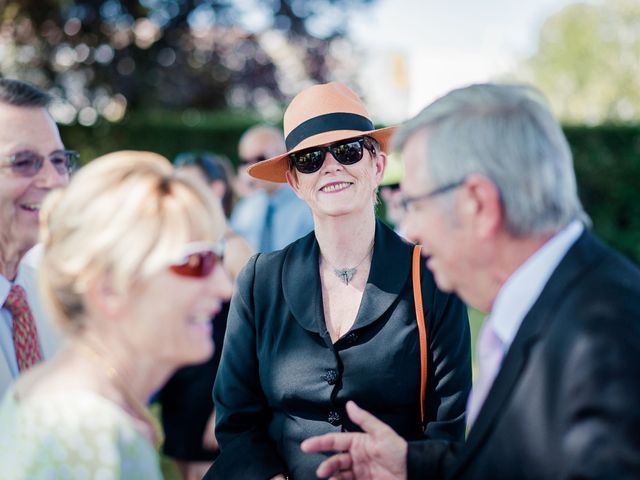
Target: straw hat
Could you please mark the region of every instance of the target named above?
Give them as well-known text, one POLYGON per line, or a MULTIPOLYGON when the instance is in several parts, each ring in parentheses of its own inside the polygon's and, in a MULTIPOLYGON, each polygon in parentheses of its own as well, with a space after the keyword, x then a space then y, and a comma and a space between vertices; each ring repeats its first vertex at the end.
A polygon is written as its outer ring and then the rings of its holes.
POLYGON ((327 84, 315 85, 304 90, 293 99, 285 112, 283 122, 287 152, 272 158, 254 164, 246 170, 252 177, 273 182, 286 182, 285 172, 288 171, 288 154, 302 150, 360 136, 368 136, 377 140, 382 150, 386 152, 389 140, 396 127, 375 129, 363 102, 355 93, 344 84, 333 82, 327 84))

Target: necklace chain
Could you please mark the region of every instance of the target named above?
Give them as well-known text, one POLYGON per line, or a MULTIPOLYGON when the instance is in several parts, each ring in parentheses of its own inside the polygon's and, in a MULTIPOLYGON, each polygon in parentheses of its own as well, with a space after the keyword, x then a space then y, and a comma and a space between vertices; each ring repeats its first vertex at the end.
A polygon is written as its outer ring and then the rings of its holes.
POLYGON ((337 277, 346 285, 349 285, 349 283, 352 279, 358 268, 373 252, 374 242, 372 241, 371 245, 364 257, 353 267, 349 268, 336 268, 322 253, 321 258, 325 262, 331 267, 334 274, 337 277))
POLYGON ((164 440, 163 432, 158 420, 152 415, 147 407, 139 400, 135 396, 131 391, 116 368, 107 361, 104 357, 88 344, 80 341, 74 343, 79 346, 86 352, 90 354, 103 368, 107 377, 112 384, 123 396, 125 401, 135 414, 137 418, 146 424, 151 429, 151 433, 153 437, 153 442, 158 449, 161 446, 164 440))

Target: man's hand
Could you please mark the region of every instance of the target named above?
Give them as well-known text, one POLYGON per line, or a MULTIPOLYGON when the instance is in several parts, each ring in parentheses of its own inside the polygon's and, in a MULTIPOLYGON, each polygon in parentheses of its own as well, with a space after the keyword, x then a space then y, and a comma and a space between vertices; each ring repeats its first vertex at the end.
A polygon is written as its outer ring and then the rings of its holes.
POLYGON ((406 478, 406 465, 407 443, 388 426, 369 413, 359 407, 350 400, 345 407, 351 420, 361 428, 364 433, 332 433, 306 439, 301 445, 302 450, 306 452, 335 451, 339 452, 321 463, 316 472, 319 478, 329 478, 333 480, 397 480, 406 478))

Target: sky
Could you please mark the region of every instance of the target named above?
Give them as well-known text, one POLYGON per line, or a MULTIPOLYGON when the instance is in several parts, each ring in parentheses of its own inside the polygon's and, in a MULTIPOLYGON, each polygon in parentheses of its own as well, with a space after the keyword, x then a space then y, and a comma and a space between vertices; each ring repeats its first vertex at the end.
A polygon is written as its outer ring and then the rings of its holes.
POLYGON ((485 81, 517 67, 518 63, 535 52, 539 30, 545 19, 577 0, 378 0, 368 11, 352 17, 350 35, 353 40, 369 52, 363 68, 365 81, 361 81, 373 116, 382 122, 400 121, 417 113, 430 102, 453 88, 480 81, 485 81), (392 87, 400 83, 406 86, 398 91, 392 87), (407 75, 402 75, 403 65, 407 75))

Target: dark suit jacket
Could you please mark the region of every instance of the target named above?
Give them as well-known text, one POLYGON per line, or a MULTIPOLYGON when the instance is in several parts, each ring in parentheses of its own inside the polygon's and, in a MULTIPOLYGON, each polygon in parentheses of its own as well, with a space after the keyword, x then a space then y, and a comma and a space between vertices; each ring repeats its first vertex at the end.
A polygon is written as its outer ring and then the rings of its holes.
POLYGON ((464 435, 464 408, 471 381, 469 328, 465 307, 458 298, 438 291, 431 274, 421 264, 421 281, 429 341, 427 409, 428 423, 425 433, 421 430, 419 408, 420 372, 419 346, 411 279, 411 247, 387 227, 377 223, 371 270, 353 329, 333 344, 325 326, 318 265, 319 249, 313 232, 279 252, 254 256, 239 276, 238 289, 232 301, 220 367, 214 389, 217 417, 216 430, 221 452, 206 478, 235 479, 267 479, 278 473, 288 473, 295 479, 315 478, 314 470, 325 456, 302 453, 298 445, 311 435, 355 429, 344 413, 345 401, 352 399, 377 415, 408 439, 422 438, 462 439, 464 435))
POLYGON ((592 234, 585 232, 571 248, 552 275, 536 303, 526 315, 465 444, 456 445, 445 442, 419 442, 410 444, 408 456, 409 479, 445 478, 468 479, 640 479, 640 270, 599 242, 592 234))

